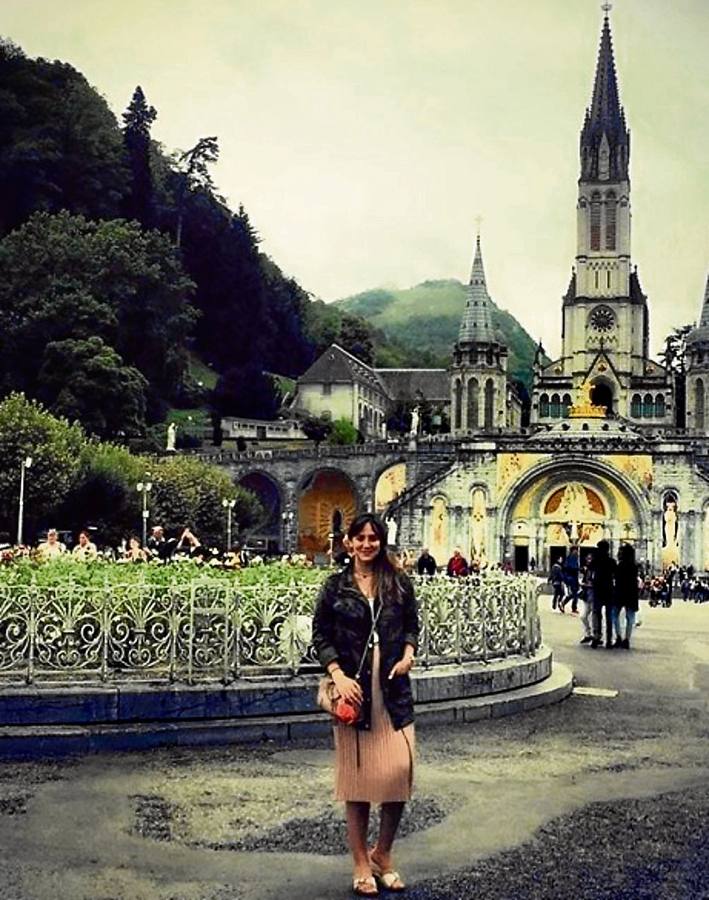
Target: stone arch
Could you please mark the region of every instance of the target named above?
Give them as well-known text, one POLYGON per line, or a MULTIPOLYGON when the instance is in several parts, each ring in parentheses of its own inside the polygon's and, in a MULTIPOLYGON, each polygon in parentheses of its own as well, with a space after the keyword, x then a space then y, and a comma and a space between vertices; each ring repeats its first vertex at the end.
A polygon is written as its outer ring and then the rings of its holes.
POLYGON ((638 393, 632 394, 631 405, 631 411, 630 413, 632 418, 641 418, 643 409, 642 396, 638 393))
POLYGON ((653 418, 655 410, 654 404, 654 400, 651 394, 647 393, 643 399, 643 418, 653 418))
POLYGON ((549 417, 550 413, 550 399, 548 393, 542 393, 539 399, 539 414, 540 418, 545 418, 549 417))
MULTIPOLYGON (((611 540, 614 553, 622 537, 618 530, 621 520, 632 519, 636 525, 636 550, 638 559, 648 559, 653 563, 658 550, 652 528, 652 514, 648 502, 640 487, 613 466, 599 459, 578 454, 541 461, 524 472, 518 479, 509 485, 499 503, 498 519, 500 532, 499 559, 503 558, 512 552, 512 519, 525 518, 536 523, 535 543, 530 546, 530 552, 540 564, 547 565, 547 539, 544 529, 545 520, 540 511, 555 491, 569 482, 569 472, 573 470, 576 481, 598 492, 607 502, 607 516, 604 520, 604 528, 611 540), (524 500, 530 509, 525 513, 520 512, 524 500)), ((600 524, 600 518, 588 517, 600 524)))
POLYGON ((374 483, 374 509, 376 513, 382 514, 390 503, 406 489, 406 464, 403 460, 388 465, 375 474, 374 483))
POLYGON ((450 538, 450 514, 448 497, 438 491, 431 499, 431 510, 429 534, 427 544, 438 565, 445 565, 450 554, 449 544, 450 538))
POLYGON ((655 418, 664 418, 666 413, 665 398, 663 394, 657 394, 655 400, 655 418))
POLYGON ((572 399, 570 393, 565 393, 561 399, 561 414, 564 419, 568 417, 570 408, 572 404, 572 399))
POLYGON ((606 415, 611 415, 614 411, 614 387, 612 383, 606 379, 602 378, 597 378, 593 383, 591 393, 591 402, 596 405, 602 406, 606 408, 606 415))
MULTIPOLYGON (((281 523, 281 514, 283 507, 284 489, 272 475, 260 469, 254 469, 240 476, 236 481, 237 485, 250 491, 256 495, 264 509, 264 520, 252 532, 252 537, 265 540, 269 549, 275 552, 278 548, 281 523)), ((238 536, 238 530, 234 529, 234 535, 238 536)))
POLYGON ((549 414, 551 418, 559 418, 561 414, 561 401, 560 396, 557 392, 551 395, 550 402, 550 409, 549 414))
POLYGON ((342 532, 333 534, 332 549, 335 554, 342 549, 342 540, 349 523, 359 511, 360 503, 355 483, 347 473, 334 467, 321 467, 309 471, 301 479, 298 489, 298 534, 297 543, 299 552, 303 552, 310 558, 318 558, 324 562, 330 545, 332 528, 336 513, 341 517, 342 532))

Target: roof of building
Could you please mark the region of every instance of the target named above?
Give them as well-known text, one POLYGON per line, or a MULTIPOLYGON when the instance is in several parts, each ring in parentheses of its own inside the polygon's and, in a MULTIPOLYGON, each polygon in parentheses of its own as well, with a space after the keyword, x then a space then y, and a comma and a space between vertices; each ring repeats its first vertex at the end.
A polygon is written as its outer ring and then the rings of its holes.
POLYGON ((466 290, 467 296, 466 304, 458 336, 458 342, 492 343, 497 341, 493 327, 491 307, 492 303, 487 287, 481 249, 480 234, 476 240, 476 246, 470 279, 466 290))
POLYGON ((687 335, 687 343, 709 342, 709 275, 708 275, 700 318, 699 326, 695 328, 687 335))
POLYGON ((343 383, 360 382, 382 391, 386 391, 384 384, 375 370, 338 345, 332 343, 298 380, 299 384, 318 383, 343 383))
POLYGON ((626 124, 624 111, 620 103, 609 18, 605 14, 600 42, 591 106, 587 108, 580 142, 583 180, 599 180, 599 153, 605 136, 608 155, 608 171, 605 177, 611 180, 624 180, 628 178, 628 169, 630 136, 626 124), (623 152, 616 152, 620 146, 623 152))
POLYGON ((385 384, 388 392, 394 398, 400 396, 414 398, 420 393, 424 398, 430 401, 439 401, 448 400, 450 392, 448 371, 444 369, 376 369, 377 373, 385 384))

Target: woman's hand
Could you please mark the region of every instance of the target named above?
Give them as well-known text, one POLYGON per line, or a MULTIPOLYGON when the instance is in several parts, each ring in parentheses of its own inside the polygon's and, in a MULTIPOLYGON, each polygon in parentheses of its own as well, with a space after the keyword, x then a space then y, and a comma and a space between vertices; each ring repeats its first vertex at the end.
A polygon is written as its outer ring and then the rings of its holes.
POLYGON ((341 697, 350 704, 359 706, 362 702, 363 696, 361 687, 357 681, 345 675, 342 669, 336 669, 331 674, 334 683, 341 697))
POLYGON ((391 681, 394 677, 407 675, 413 667, 414 663, 414 659, 412 655, 405 654, 392 668, 388 677, 391 681))

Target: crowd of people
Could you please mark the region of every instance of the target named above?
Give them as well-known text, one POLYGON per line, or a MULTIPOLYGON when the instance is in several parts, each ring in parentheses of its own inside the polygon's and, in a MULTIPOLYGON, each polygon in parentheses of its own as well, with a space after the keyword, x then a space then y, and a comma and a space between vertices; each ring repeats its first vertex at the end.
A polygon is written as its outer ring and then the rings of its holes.
POLYGON ((2 561, 6 563, 25 558, 30 558, 42 563, 64 558, 85 562, 101 559, 121 563, 166 563, 190 559, 195 562, 234 568, 242 568, 255 561, 256 557, 238 544, 224 551, 204 545, 189 527, 180 528, 174 536, 167 536, 162 525, 154 525, 145 543, 135 534, 128 535, 116 548, 109 545, 98 547, 88 530, 83 530, 78 533, 75 544, 69 550, 56 528, 49 528, 44 539, 34 547, 29 545, 14 547, 7 546, 2 549, 2 561))
POLYGON ((581 643, 597 647, 603 644, 608 648, 629 648, 633 630, 639 623, 639 600, 647 600, 650 606, 671 607, 675 596, 680 595, 684 602, 702 603, 709 601, 709 577, 698 575, 692 566, 671 566, 659 574, 652 574, 644 565, 636 563, 634 548, 628 544, 621 545, 617 561, 611 558, 608 541, 600 541, 594 551, 581 560, 578 547, 572 547, 566 557, 560 555, 553 561, 548 580, 552 588, 552 609, 564 613, 569 605, 571 614, 579 614, 583 629, 581 643))

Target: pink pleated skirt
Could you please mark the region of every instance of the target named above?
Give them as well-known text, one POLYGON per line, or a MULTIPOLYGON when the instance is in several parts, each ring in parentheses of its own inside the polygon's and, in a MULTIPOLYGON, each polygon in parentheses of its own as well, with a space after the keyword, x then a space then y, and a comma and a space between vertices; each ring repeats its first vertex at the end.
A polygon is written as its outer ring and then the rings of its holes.
POLYGON ((354 801, 374 803, 409 801, 412 792, 415 745, 415 735, 413 722, 399 730, 395 730, 384 702, 379 679, 380 659, 379 647, 375 647, 373 657, 372 686, 372 714, 370 731, 359 731, 351 726, 336 724, 334 728, 335 750, 335 800, 340 801, 354 801))

